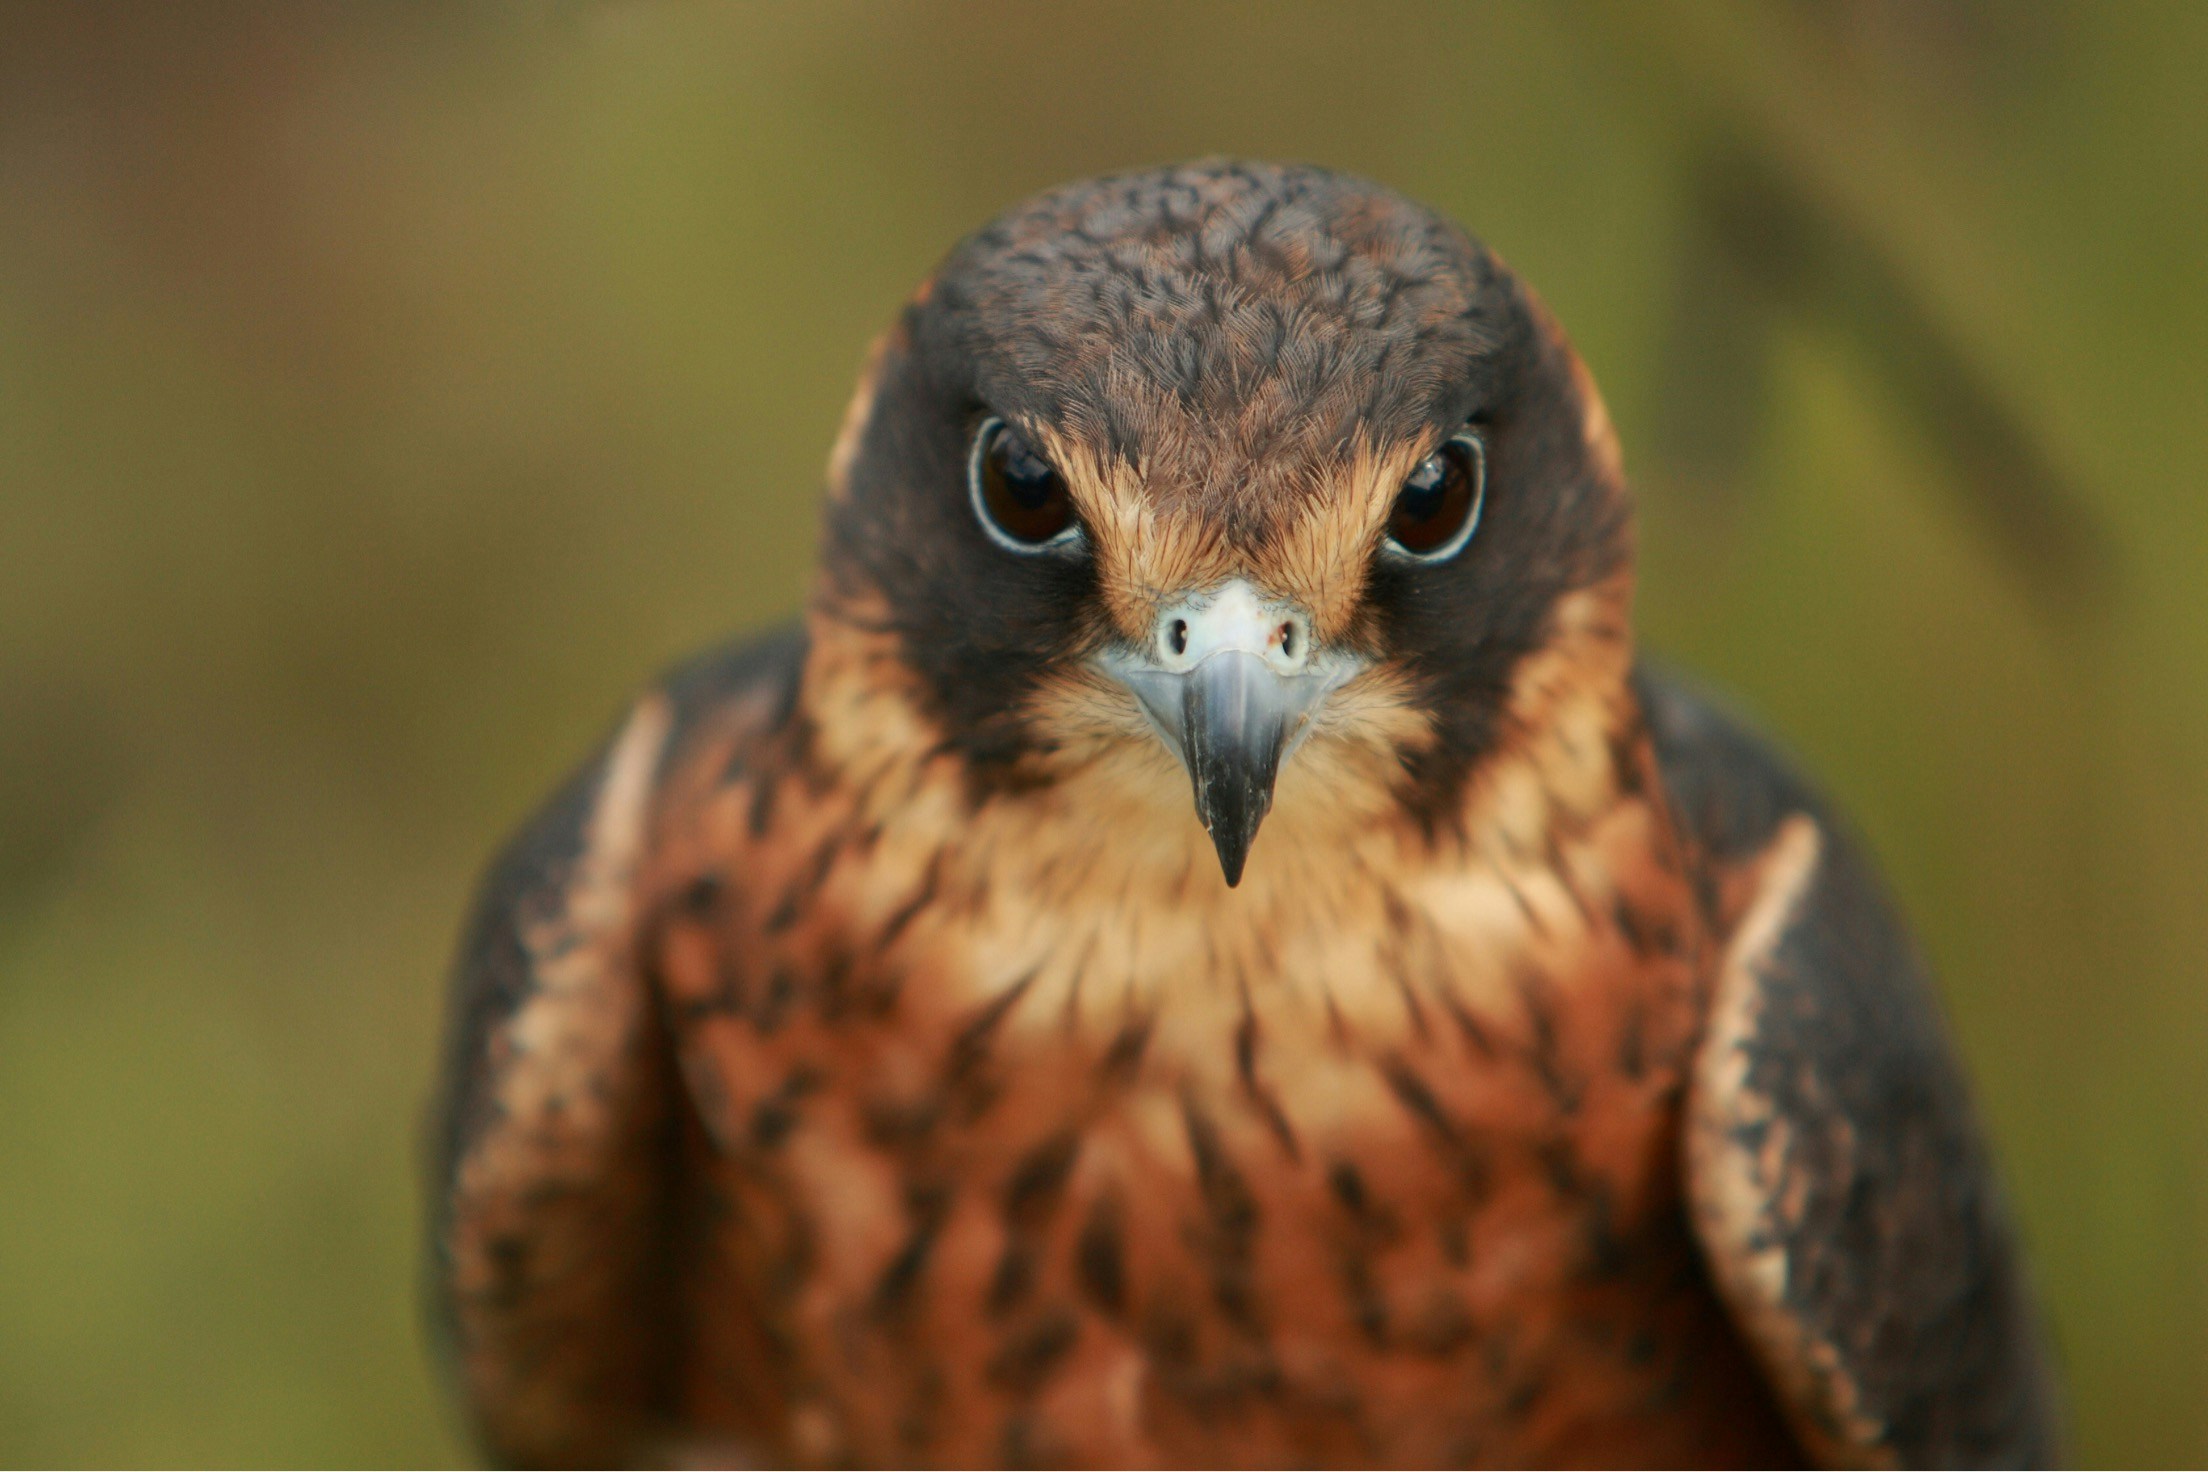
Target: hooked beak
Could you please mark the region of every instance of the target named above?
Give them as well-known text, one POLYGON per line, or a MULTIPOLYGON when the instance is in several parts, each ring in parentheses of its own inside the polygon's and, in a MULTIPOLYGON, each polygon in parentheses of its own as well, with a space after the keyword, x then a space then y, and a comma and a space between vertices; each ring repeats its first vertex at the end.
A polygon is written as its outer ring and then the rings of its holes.
POLYGON ((1309 730, 1311 718, 1327 694, 1356 671, 1357 662, 1340 657, 1313 657, 1307 619, 1297 611, 1264 599, 1239 579, 1211 593, 1181 600, 1160 615, 1150 650, 1108 656, 1102 666, 1128 687, 1168 747, 1180 757, 1192 781, 1197 815, 1214 843, 1227 884, 1238 885, 1255 835, 1270 809, 1279 766, 1309 730))

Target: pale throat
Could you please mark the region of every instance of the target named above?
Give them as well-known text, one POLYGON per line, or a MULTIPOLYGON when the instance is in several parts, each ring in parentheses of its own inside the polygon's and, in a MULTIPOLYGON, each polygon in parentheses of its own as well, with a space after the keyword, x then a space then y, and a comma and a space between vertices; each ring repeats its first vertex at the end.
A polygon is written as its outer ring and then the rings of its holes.
POLYGON ((1559 637, 1517 673, 1505 741, 1470 777, 1455 820, 1434 834, 1405 814, 1389 778, 1401 765, 1385 738, 1402 707, 1385 689, 1342 692, 1353 708, 1304 742, 1282 770, 1277 798, 1238 889, 1228 889, 1194 810, 1186 773, 1127 699, 1084 680, 1063 687, 1068 734, 1046 779, 976 796, 886 637, 841 622, 818 629, 804 693, 824 758, 865 791, 881 836, 847 903, 887 914, 926 883, 937 901, 904 939, 905 958, 934 999, 954 1012, 1022 991, 1008 1027, 1110 1039, 1138 1017, 1159 1022, 1161 1046, 1185 1037, 1191 1059, 1212 1059, 1252 1011, 1299 1032, 1348 1025, 1384 1039, 1408 1028, 1400 971, 1448 954, 1446 981, 1475 1006, 1515 1007, 1509 981, 1536 947, 1570 933, 1588 899, 1556 865, 1583 865, 1575 845, 1643 842, 1604 831, 1603 815, 1621 802, 1615 738, 1632 713, 1625 678, 1631 656, 1607 637, 1615 625, 1590 604, 1560 610, 1559 637))

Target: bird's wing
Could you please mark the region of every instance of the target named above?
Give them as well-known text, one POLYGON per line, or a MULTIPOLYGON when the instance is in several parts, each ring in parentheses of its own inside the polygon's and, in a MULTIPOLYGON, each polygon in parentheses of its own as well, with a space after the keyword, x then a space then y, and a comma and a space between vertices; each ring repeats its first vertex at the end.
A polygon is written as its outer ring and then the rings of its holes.
POLYGON ((709 655, 673 675, 639 701, 615 735, 513 839, 485 878, 454 972, 451 1038, 433 1191, 437 1306, 468 1401, 491 1452, 520 1464, 624 1465, 668 1411, 675 1372, 669 1276, 682 1120, 661 1003, 638 956, 646 917, 636 881, 649 849, 655 789, 671 749, 705 711, 738 699, 759 708, 785 707, 803 654, 794 629, 753 646, 709 655))
POLYGON ((1969 1096, 1925 971, 1868 862, 1815 797, 1750 733, 1672 679, 1643 670, 1638 680, 1666 782, 1684 825, 1714 863, 1725 930, 1709 1022, 1690 1088, 1685 1147, 1687 1190, 1698 1233, 1722 1295, 1812 1454, 1833 1465, 2045 1465, 2058 1455, 2054 1394, 2031 1300, 1969 1096))

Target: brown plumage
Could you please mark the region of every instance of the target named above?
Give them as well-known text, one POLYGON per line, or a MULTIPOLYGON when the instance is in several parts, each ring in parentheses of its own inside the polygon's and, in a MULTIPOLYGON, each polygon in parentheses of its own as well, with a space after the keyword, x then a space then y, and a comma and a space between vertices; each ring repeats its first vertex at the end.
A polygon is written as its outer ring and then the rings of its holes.
POLYGON ((1814 800, 1707 703, 1634 666, 1629 504, 1608 422, 1584 370, 1530 292, 1456 228, 1376 186, 1315 170, 1209 163, 1074 185, 1019 208, 957 249, 880 346, 832 457, 826 555, 803 629, 699 660, 656 687, 494 871, 462 959, 437 1250, 460 1378, 491 1450, 516 1461, 1643 1464, 2033 1460, 2053 1455, 2048 1386, 1996 1196, 1925 982, 1873 880, 1814 800))

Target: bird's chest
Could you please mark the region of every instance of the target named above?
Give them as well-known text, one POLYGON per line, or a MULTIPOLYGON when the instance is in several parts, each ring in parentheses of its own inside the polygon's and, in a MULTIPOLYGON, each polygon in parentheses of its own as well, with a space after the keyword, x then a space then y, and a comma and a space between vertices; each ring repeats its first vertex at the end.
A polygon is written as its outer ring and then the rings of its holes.
POLYGON ((1425 885, 1255 890, 1244 914, 1091 882, 1000 893, 948 849, 877 841, 827 864, 803 843, 744 855, 745 900, 710 877, 733 868, 725 848, 670 908, 657 955, 696 1120, 693 1415, 797 1460, 1231 1462, 1648 1459, 1670 1427, 1686 1459, 1722 1459, 1697 1372, 1731 1351, 1698 1276, 1676 1200, 1675 1123, 1698 1013, 1701 942, 1684 880, 1663 866, 1606 866, 1592 850, 1540 875, 1470 867, 1425 885))

